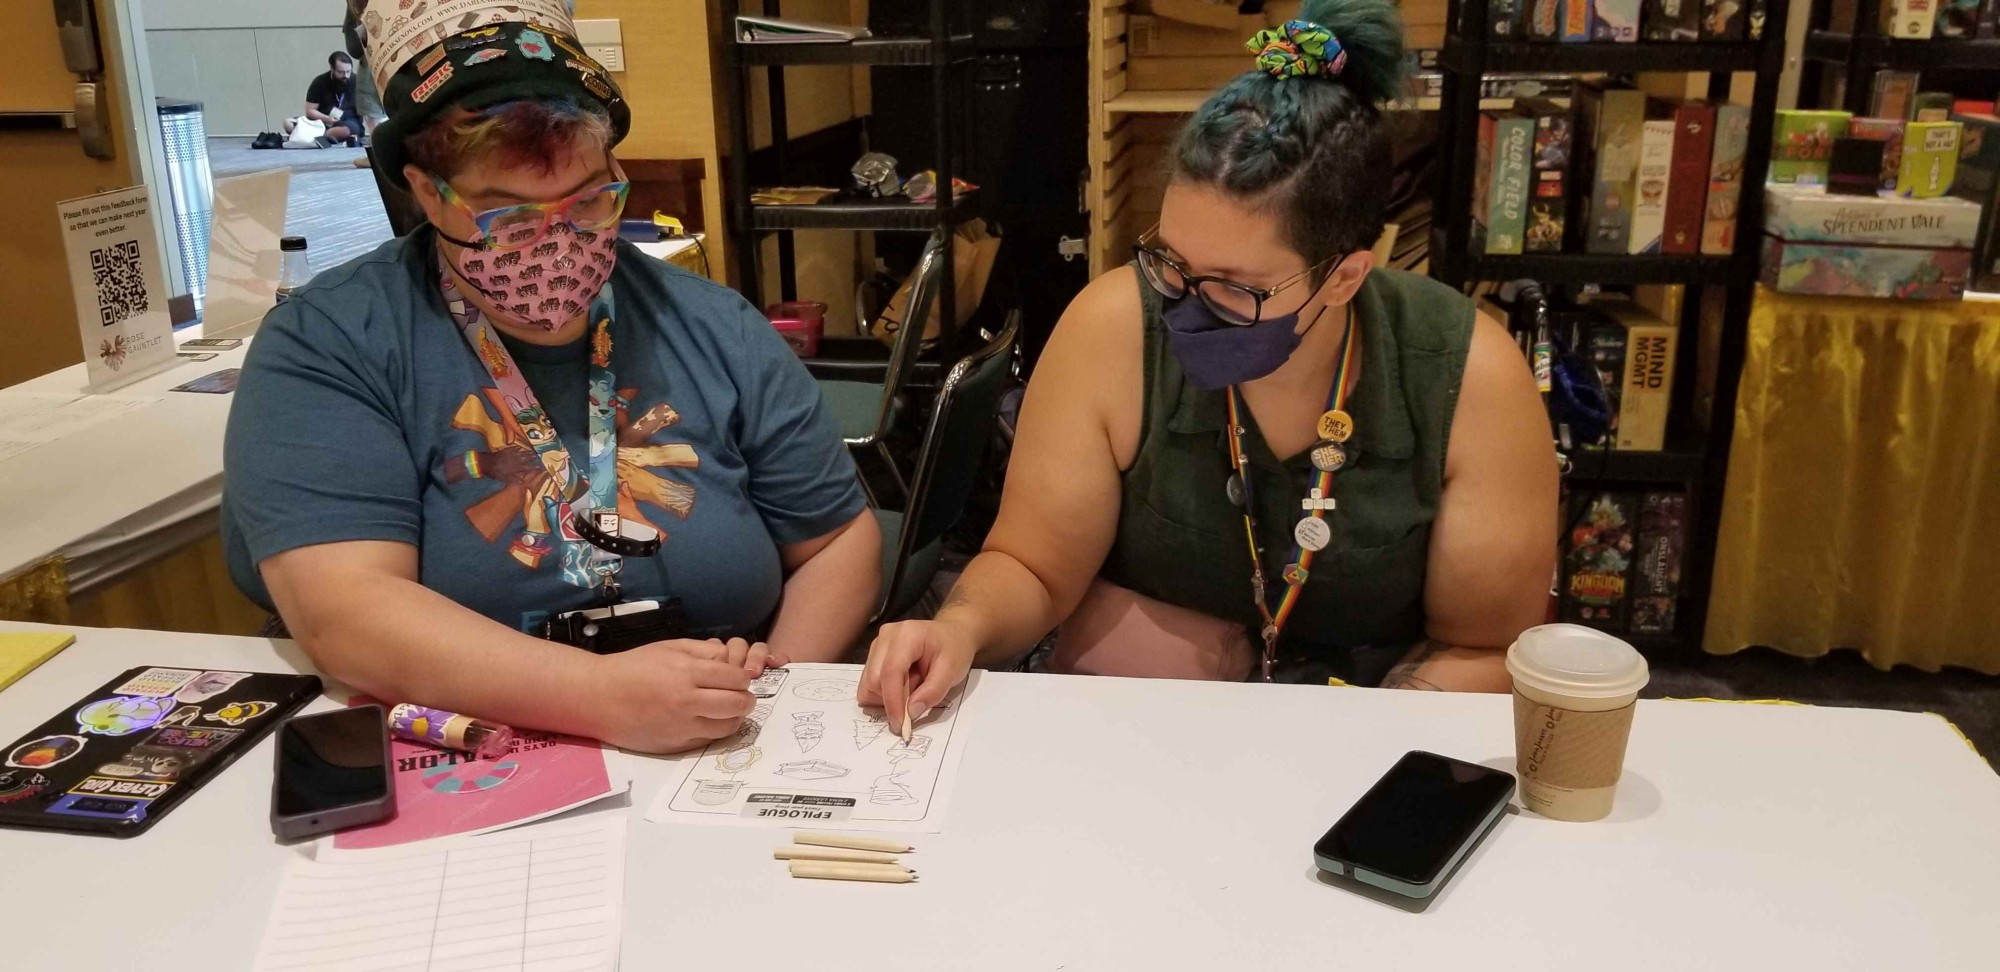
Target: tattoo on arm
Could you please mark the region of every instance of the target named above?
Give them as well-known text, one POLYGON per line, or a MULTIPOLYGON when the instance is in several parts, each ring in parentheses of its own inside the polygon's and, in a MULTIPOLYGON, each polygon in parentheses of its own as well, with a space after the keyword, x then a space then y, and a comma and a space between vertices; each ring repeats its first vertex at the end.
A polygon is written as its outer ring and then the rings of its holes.
POLYGON ((1414 674, 1443 647, 1432 640, 1426 640, 1413 647, 1389 672, 1379 685, 1383 688, 1410 689, 1429 691, 1444 691, 1440 687, 1414 674))

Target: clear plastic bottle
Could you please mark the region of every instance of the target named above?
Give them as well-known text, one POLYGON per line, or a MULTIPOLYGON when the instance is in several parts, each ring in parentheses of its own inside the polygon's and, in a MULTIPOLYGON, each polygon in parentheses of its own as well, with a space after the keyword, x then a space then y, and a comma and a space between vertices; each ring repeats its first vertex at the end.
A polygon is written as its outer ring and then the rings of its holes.
POLYGON ((286 236, 281 239, 280 246, 282 257, 279 278, 276 293, 276 302, 282 304, 298 289, 303 287, 310 281, 312 274, 309 263, 306 238, 301 236, 286 236))

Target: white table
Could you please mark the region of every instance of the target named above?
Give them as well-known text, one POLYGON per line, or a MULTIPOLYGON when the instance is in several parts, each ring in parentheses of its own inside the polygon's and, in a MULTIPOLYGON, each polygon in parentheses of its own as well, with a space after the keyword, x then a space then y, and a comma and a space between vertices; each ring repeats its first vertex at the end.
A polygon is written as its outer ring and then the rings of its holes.
MULTIPOLYGON (((638 818, 667 774, 665 762, 636 758, 623 965, 626 969, 1346 969, 1994 970, 2000 891, 2000 779, 1937 717, 1854 709, 1641 702, 1617 811, 1604 823, 1568 824, 1510 814, 1424 913, 1321 882, 1310 862, 1310 844, 1403 750, 1419 748, 1507 765, 1512 727, 1507 698, 1364 690, 993 674, 967 708, 969 743, 943 834, 913 837, 922 883, 900 887, 792 881, 770 857, 781 831, 649 824, 638 818)), ((271 753, 268 740, 143 836, 129 841, 0 830, 0 905, 9 969, 118 968, 141 957, 149 971, 247 968, 288 850, 273 843, 266 822, 271 753)), ((85 630, 77 644, 0 695, 0 742, 9 741, 126 667, 148 663, 273 671, 301 669, 305 659, 291 643, 147 632, 85 630)))
MULTIPOLYGON (((248 343, 204 362, 186 359, 160 373, 110 393, 114 396, 157 396, 164 400, 0 461, 0 496, 11 510, 25 511, 0 532, 0 579, 59 553, 68 560, 72 591, 84 591, 215 529, 223 475, 222 443, 232 394, 176 393, 168 389, 212 372, 242 365, 248 343)), ((9 390, 67 394, 82 393, 88 382, 81 364, 19 384, 9 390)))

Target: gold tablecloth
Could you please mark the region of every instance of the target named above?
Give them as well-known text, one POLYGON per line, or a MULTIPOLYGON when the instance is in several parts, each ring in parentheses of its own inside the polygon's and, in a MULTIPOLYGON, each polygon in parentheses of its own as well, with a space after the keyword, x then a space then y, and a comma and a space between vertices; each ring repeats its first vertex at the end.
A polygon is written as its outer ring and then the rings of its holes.
POLYGON ((2000 675, 2000 301, 1931 302, 1795 297, 1759 290, 1751 317, 1704 644, 1708 651, 1727 654, 1756 644, 1811 658, 1835 648, 1855 648, 1878 669, 1904 663, 1930 672, 1948 664, 2000 675))

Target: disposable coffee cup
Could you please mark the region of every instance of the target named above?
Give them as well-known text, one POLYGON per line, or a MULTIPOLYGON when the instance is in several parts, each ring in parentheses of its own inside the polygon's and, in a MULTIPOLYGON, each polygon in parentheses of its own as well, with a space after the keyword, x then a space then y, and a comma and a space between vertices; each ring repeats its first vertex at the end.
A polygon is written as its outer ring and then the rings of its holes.
POLYGON ((1513 681, 1517 773, 1524 807, 1540 815, 1564 821, 1594 821, 1609 815, 1621 773, 1637 695, 1650 678, 1645 658, 1625 641, 1591 628, 1569 624, 1549 624, 1526 629, 1509 649, 1505 663, 1513 681))

